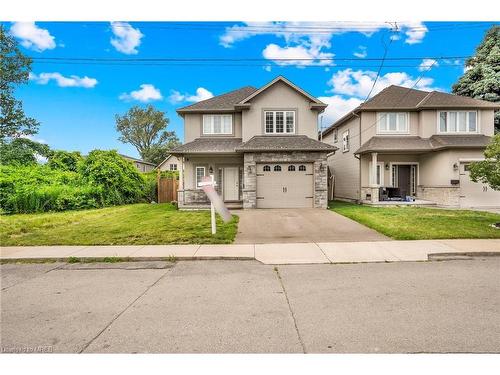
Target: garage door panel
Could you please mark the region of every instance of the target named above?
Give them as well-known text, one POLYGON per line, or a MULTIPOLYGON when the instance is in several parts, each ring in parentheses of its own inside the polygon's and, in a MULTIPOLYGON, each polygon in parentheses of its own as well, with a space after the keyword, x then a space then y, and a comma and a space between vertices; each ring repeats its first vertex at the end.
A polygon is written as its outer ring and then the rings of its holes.
POLYGON ((257 208, 290 208, 313 207, 313 168, 312 163, 300 163, 296 164, 280 163, 257 164, 257 208))
POLYGON ((470 174, 468 168, 468 164, 464 163, 461 163, 460 168, 460 204, 461 208, 500 207, 500 191, 496 191, 494 190, 486 184, 473 182, 470 178, 470 174))

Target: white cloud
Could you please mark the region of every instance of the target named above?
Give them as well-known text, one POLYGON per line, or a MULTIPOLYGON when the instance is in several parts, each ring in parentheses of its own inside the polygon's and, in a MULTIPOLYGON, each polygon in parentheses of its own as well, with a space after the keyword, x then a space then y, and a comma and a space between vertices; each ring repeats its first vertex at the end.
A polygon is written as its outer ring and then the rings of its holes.
POLYGON ((404 23, 402 28, 405 33, 406 37, 405 43, 410 44, 414 44, 422 42, 425 36, 428 31, 427 27, 421 22, 407 22, 409 23, 404 23))
POLYGON ((423 59, 421 63, 418 68, 419 71, 426 71, 430 70, 435 67, 438 67, 439 65, 438 61, 434 59, 423 59))
POLYGON ((42 73, 38 74, 30 73, 28 78, 38 84, 44 85, 48 84, 51 80, 55 81, 59 87, 75 87, 92 88, 99 82, 94 78, 90 78, 86 76, 81 77, 74 75, 67 77, 63 76, 61 73, 55 72, 49 73, 42 73))
POLYGON ((138 52, 137 48, 141 43, 141 39, 145 35, 141 33, 139 29, 133 28, 129 23, 123 22, 111 22, 112 31, 115 37, 110 39, 110 43, 114 46, 116 50, 125 54, 137 54, 138 52))
MULTIPOLYGON (((352 96, 359 98, 364 98, 370 92, 377 75, 375 71, 352 70, 351 68, 336 72, 328 82, 328 85, 332 87, 331 92, 337 94, 352 96)), ((380 76, 377 81, 371 95, 372 96, 376 94, 385 88, 391 85, 397 85, 405 87, 413 87, 415 84, 415 89, 427 90, 430 91, 435 90, 431 86, 435 80, 426 77, 422 78, 417 82, 417 80, 405 72, 391 72, 380 76)))
POLYGON ((141 84, 139 90, 132 91, 129 93, 123 93, 119 96, 119 100, 130 101, 134 100, 146 103, 151 101, 164 99, 159 89, 155 88, 153 84, 141 84))
POLYGON ((10 33, 16 38, 20 39, 20 43, 23 47, 37 51, 41 52, 47 49, 53 49, 56 47, 55 38, 50 34, 48 30, 39 27, 33 22, 14 22, 10 29, 10 33))
POLYGON ((265 65, 267 66, 263 66, 263 69, 268 72, 271 72, 272 70, 272 66, 270 65, 265 65))
POLYGON ((367 55, 367 47, 359 45, 361 46, 358 47, 358 51, 357 51, 352 54, 356 57, 361 58, 365 58, 367 55))
POLYGON ((318 99, 328 105, 328 106, 323 114, 323 126, 328 126, 361 104, 363 100, 353 97, 349 98, 345 98, 339 95, 320 97, 318 99))
MULTIPOLYGON (((284 39, 285 45, 280 45, 273 43, 267 45, 263 51, 263 56, 279 65, 294 65, 298 66, 315 65, 325 65, 332 64, 333 53, 324 51, 331 48, 332 36, 349 32, 357 32, 369 37, 378 31, 391 29, 395 26, 386 22, 367 23, 359 22, 330 22, 326 23, 310 22, 248 22, 238 25, 234 25, 226 28, 224 33, 219 37, 219 43, 226 48, 230 48, 236 43, 246 39, 260 35, 271 35, 284 39), (291 59, 295 58, 310 59, 305 61, 298 60, 282 61, 276 60, 285 58, 291 59)), ((428 30, 422 22, 403 22, 398 24, 399 33, 404 33, 406 43, 412 44, 421 42, 428 30)), ((354 53, 359 57, 366 57, 366 51, 362 50, 354 53)), ((392 34, 393 41, 399 39, 399 34, 392 34)))
POLYGON ((170 97, 169 95, 169 99, 172 103, 187 102, 197 102, 208 99, 212 98, 214 96, 212 92, 202 87, 196 88, 196 94, 182 94, 178 91, 172 90, 170 97))

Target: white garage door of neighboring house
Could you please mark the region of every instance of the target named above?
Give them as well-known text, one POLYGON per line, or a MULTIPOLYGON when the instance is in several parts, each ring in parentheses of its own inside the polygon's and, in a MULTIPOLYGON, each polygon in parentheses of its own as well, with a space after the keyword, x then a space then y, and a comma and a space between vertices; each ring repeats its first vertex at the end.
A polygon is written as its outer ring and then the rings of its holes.
POLYGON ((257 164, 257 208, 294 208, 313 207, 313 163, 268 163, 266 164, 257 164))
POLYGON ((470 178, 468 167, 468 163, 460 163, 460 207, 464 208, 481 207, 500 207, 500 191, 496 191, 486 184, 473 182, 470 178))

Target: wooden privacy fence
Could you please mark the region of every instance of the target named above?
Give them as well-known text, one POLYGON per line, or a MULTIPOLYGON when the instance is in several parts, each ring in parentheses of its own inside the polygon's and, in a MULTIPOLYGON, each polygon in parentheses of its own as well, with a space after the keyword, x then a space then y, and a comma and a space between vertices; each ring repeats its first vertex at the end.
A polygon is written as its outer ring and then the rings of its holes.
POLYGON ((178 179, 171 177, 160 177, 159 175, 157 184, 158 196, 158 203, 164 203, 168 202, 177 201, 178 179))

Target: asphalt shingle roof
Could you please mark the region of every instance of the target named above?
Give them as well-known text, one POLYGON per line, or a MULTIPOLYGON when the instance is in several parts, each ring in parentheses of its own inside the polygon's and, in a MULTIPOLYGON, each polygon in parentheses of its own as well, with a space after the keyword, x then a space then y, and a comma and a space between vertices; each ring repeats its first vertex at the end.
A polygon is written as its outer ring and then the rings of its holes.
POLYGON ((170 152, 173 154, 200 153, 234 153, 236 147, 242 144, 242 138, 211 138, 207 137, 205 138, 198 138, 192 141, 177 147, 170 152))
POLYGON ((451 148, 484 148, 490 142, 491 137, 480 135, 435 135, 429 138, 423 138, 416 136, 376 136, 371 138, 354 153, 361 154, 373 152, 388 153, 393 152, 416 153, 421 153, 441 150, 451 148))
POLYGON ((239 89, 198 102, 191 105, 180 108, 176 111, 179 113, 189 112, 193 111, 214 110, 228 110, 226 111, 234 110, 234 106, 238 103, 244 99, 249 96, 257 90, 255 87, 250 86, 246 86, 239 89))
POLYGON ((246 142, 236 148, 236 151, 241 152, 264 151, 322 151, 331 152, 337 150, 338 148, 332 145, 315 140, 304 135, 293 135, 283 136, 270 135, 266 136, 255 136, 246 142))

